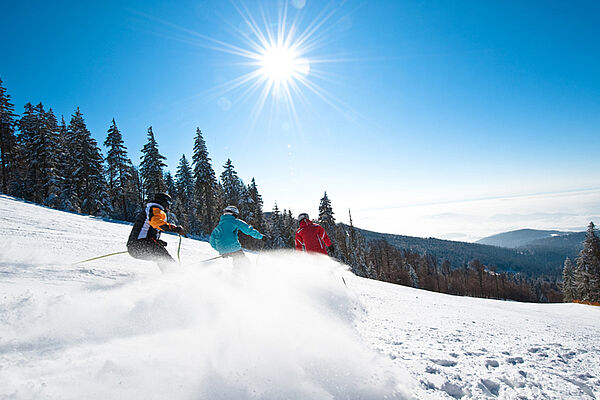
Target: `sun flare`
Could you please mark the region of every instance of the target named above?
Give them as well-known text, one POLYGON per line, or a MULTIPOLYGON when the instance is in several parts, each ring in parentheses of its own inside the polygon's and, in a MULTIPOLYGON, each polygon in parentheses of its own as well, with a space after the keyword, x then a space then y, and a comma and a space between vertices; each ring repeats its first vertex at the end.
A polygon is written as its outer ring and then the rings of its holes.
POLYGON ((279 46, 275 47, 271 47, 266 49, 260 60, 261 70, 261 74, 262 74, 269 79, 282 82, 291 79, 295 70, 296 56, 290 49, 283 46, 279 46))
POLYGON ((254 103, 252 114, 254 119, 253 126, 269 99, 275 112, 286 111, 296 126, 300 126, 296 104, 309 105, 308 95, 313 95, 339 111, 344 112, 339 106, 342 102, 333 96, 316 82, 332 78, 321 68, 324 64, 345 61, 330 54, 317 56, 317 51, 322 49, 326 40, 327 24, 335 13, 336 8, 326 7, 316 16, 300 27, 305 0, 293 0, 280 2, 277 7, 271 7, 272 3, 264 3, 268 6, 250 9, 244 0, 232 1, 242 20, 236 25, 230 25, 234 40, 226 41, 204 35, 162 20, 158 21, 195 38, 191 39, 184 37, 179 40, 190 40, 202 46, 231 55, 239 59, 231 63, 240 67, 240 74, 230 80, 226 80, 208 92, 219 96, 219 103, 230 109, 232 104, 225 96, 226 93, 238 90, 236 102, 243 102, 249 99, 254 103), (292 5, 295 11, 288 11, 288 4, 292 5), (270 12, 277 11, 276 17, 270 12))
POLYGON ((265 47, 258 58, 259 73, 268 83, 273 89, 275 94, 280 94, 281 90, 287 90, 287 85, 295 80, 299 80, 308 75, 310 69, 310 65, 307 59, 299 57, 298 53, 288 46, 282 45, 275 45, 265 47))

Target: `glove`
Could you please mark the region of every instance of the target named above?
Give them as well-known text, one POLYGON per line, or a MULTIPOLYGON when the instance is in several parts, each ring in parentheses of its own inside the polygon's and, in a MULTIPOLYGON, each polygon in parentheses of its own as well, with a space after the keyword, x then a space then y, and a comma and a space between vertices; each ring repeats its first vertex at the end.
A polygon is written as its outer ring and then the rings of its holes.
POLYGON ((179 235, 184 236, 186 236, 184 228, 181 226, 176 226, 173 231, 179 235))
POLYGON ((333 253, 335 251, 335 247, 333 243, 332 245, 328 246, 328 251, 329 253, 333 253))
POLYGON ((162 247, 166 247, 168 243, 162 240, 158 239, 157 241, 159 245, 164 246, 162 247))

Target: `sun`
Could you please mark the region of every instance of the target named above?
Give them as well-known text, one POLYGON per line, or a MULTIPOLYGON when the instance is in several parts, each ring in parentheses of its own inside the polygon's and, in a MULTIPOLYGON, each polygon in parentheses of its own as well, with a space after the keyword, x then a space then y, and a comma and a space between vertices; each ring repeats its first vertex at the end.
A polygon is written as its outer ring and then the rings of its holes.
POLYGON ((258 58, 258 73, 266 80, 268 85, 272 87, 274 94, 279 94, 283 91, 287 90, 287 87, 291 82, 299 80, 308 75, 310 68, 310 64, 307 59, 300 57, 299 53, 295 51, 289 46, 283 44, 269 45, 262 49, 258 58))
POLYGON ((295 66, 297 58, 293 51, 284 46, 275 46, 264 49, 264 55, 262 53, 259 61, 260 69, 260 73, 265 77, 275 82, 286 82, 291 79, 295 70, 295 66))

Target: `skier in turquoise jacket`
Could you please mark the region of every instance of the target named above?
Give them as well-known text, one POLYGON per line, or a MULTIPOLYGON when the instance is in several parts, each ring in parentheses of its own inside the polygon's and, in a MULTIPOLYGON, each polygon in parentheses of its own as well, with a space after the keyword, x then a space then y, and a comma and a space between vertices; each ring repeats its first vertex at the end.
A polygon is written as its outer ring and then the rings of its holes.
POLYGON ((239 211, 236 206, 229 206, 224 209, 218 225, 212 232, 210 238, 210 245, 224 257, 233 257, 234 261, 241 258, 246 259, 240 243, 238 239, 238 231, 257 239, 262 239, 264 235, 242 220, 238 219, 239 211))

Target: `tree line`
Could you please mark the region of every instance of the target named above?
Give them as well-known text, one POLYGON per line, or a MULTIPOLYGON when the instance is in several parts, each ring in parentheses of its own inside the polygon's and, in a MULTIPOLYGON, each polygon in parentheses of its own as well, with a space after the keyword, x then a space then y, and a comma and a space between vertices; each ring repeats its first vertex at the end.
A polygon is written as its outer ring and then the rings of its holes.
MULTIPOLYGON (((258 242, 240 238, 245 246, 251 248, 293 248, 297 221, 291 210, 281 210, 276 202, 268 216, 263 212, 263 201, 254 178, 247 185, 239 176, 230 158, 224 163, 222 174, 217 178, 201 129, 196 127, 191 160, 182 154, 174 175, 165 170, 167 158, 161 154, 152 127, 147 128, 147 140, 142 149, 139 165, 135 165, 130 158, 121 133, 114 118, 110 123, 104 143, 106 157, 88 129, 81 111, 78 107, 67 124, 63 116, 58 120, 52 108, 47 108, 42 104, 26 103, 22 116, 17 115, 0 78, 0 192, 56 209, 133 222, 143 209, 146 201, 156 193, 168 192, 174 200, 168 217, 174 222, 182 225, 187 232, 198 237, 207 237, 217 224, 225 206, 236 205, 240 211, 240 217, 260 231, 267 234, 267 240, 258 242)), ((329 200, 326 193, 321 201, 325 208, 319 220, 326 224, 335 225, 329 200)))
MULTIPOLYGON (((217 224, 225 205, 237 205, 244 220, 268 236, 265 241, 252 241, 240 236, 243 247, 255 249, 276 249, 293 248, 298 222, 290 209, 281 210, 276 202, 269 213, 263 212, 263 201, 254 178, 247 185, 240 179, 231 159, 226 160, 218 180, 201 129, 196 129, 191 160, 182 154, 174 176, 166 168, 166 158, 161 154, 151 126, 147 129, 147 141, 142 150, 139 165, 135 165, 130 158, 121 133, 114 118, 110 123, 104 144, 106 157, 87 128, 82 112, 77 108, 67 124, 63 116, 59 122, 51 107, 46 110, 43 104, 26 104, 22 115, 18 117, 0 78, 0 189, 3 193, 57 209, 129 221, 133 221, 143 209, 144 202, 157 192, 168 192, 174 199, 169 218, 182 225, 187 232, 198 237, 207 237, 217 224)), ((445 260, 440 264, 435 256, 396 248, 384 239, 368 243, 353 223, 348 209, 349 224, 336 223, 331 202, 326 192, 320 200, 317 220, 329 234, 334 244, 331 256, 348 265, 355 275, 450 294, 528 301, 560 301, 562 295, 557 283, 527 278, 519 274, 496 271, 493 267, 486 267, 477 259, 458 267, 445 260)))

